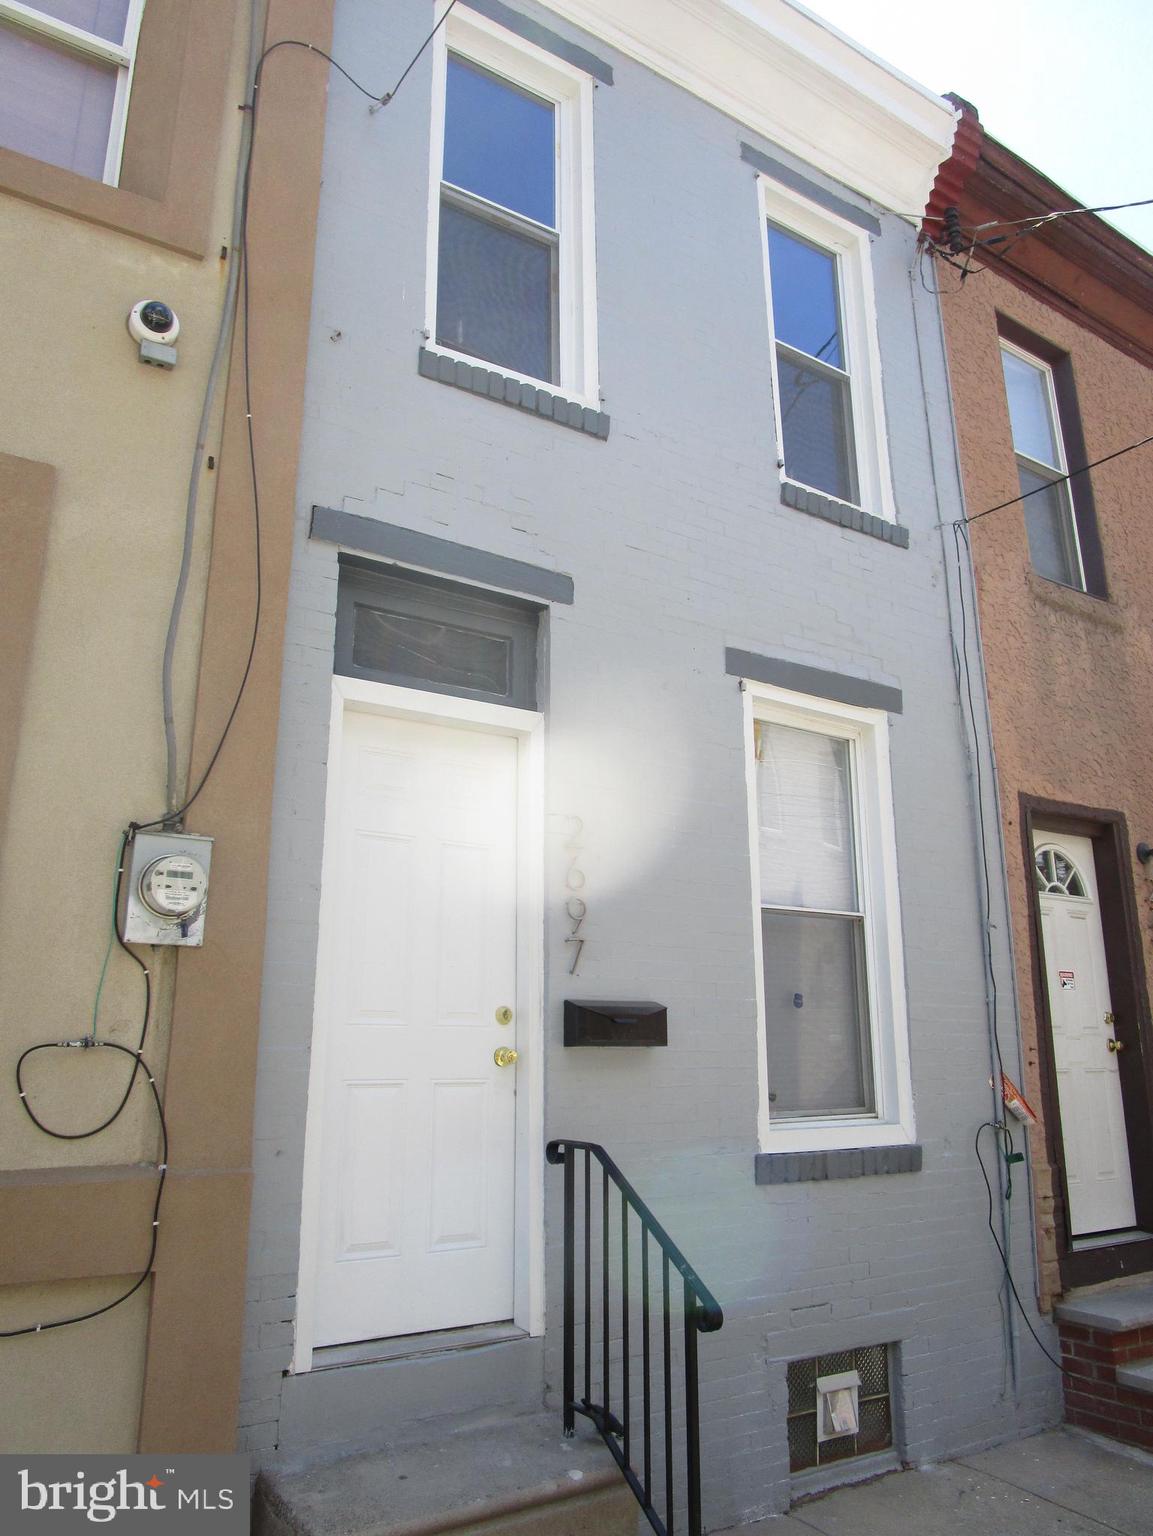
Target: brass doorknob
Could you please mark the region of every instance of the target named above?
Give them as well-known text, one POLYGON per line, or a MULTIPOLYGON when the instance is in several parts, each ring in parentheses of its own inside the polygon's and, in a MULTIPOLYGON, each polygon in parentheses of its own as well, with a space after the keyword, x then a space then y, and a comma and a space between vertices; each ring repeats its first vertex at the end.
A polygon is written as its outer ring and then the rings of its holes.
POLYGON ((1108 1051, 1114 1053, 1118 1053, 1124 1049, 1124 1043, 1115 1039, 1110 1039, 1106 1042, 1108 1051))
POLYGON ((519 1060, 519 1054, 517 1050, 509 1047, 498 1047, 493 1054, 493 1058, 496 1065, 502 1068, 513 1065, 519 1060))

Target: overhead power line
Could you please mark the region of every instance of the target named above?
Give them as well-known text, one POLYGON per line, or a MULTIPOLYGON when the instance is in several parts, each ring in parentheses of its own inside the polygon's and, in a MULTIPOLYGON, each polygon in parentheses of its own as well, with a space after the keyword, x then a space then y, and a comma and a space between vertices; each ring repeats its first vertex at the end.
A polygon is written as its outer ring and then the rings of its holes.
POLYGON ((1153 434, 1145 438, 1121 448, 1090 463, 1047 481, 1033 489, 978 513, 958 520, 956 526, 974 522, 994 513, 1012 506, 1057 484, 1064 483, 1101 465, 1153 442, 1153 434))

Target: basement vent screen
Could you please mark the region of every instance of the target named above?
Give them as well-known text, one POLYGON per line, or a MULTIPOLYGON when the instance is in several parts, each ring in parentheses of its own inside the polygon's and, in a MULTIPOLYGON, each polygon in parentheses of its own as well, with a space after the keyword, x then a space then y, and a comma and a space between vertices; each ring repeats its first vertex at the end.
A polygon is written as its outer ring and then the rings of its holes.
POLYGON ((798 1472, 887 1449, 892 1443, 892 1420, 890 1398, 888 1346, 879 1345, 794 1361, 788 1365, 788 1438, 791 1472, 798 1472))

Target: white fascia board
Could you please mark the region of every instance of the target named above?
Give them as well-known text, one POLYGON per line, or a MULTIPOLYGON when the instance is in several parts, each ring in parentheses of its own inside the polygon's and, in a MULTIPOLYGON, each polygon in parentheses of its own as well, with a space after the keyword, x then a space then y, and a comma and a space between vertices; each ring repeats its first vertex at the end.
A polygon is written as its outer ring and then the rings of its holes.
POLYGON ((623 8, 617 0, 548 0, 549 9, 711 104, 744 125, 885 208, 919 223, 939 166, 951 151, 957 115, 948 102, 903 76, 789 0, 631 0, 623 8))

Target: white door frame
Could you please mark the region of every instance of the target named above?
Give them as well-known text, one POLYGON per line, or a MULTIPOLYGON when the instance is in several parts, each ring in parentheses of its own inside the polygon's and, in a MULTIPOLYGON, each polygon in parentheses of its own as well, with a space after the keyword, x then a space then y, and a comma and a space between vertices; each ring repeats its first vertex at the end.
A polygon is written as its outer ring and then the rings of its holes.
POLYGON ((300 1232, 300 1259, 292 1373, 312 1370, 324 1091, 328 1044, 321 1016, 330 994, 333 936, 325 922, 324 897, 335 871, 337 798, 341 791, 343 730, 346 713, 355 711, 510 736, 518 742, 517 839, 517 999, 518 1044, 514 1237, 514 1323, 532 1336, 544 1332, 544 1122, 543 1005, 544 917, 543 716, 537 712, 337 675, 333 676, 321 889, 322 904, 314 996, 312 1048, 309 1077, 300 1232))

